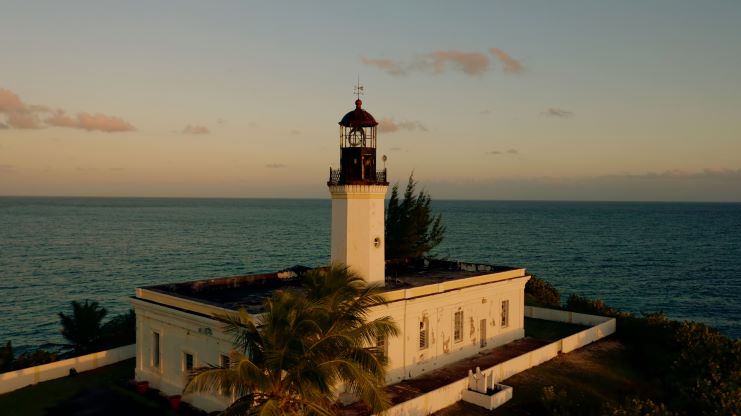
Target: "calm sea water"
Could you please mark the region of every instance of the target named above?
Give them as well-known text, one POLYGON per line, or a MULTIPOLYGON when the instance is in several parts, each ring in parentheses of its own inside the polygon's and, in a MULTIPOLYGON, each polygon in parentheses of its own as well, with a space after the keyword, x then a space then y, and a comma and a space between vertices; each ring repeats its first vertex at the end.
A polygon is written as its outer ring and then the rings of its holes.
MULTIPOLYGON (((10 339, 19 350, 49 342, 60 342, 58 312, 68 310, 70 300, 94 299, 109 310, 109 316, 127 311, 136 286, 223 276, 274 271, 298 264, 310 266, 325 264, 329 261, 330 200, 67 198, 4 198, 0 200, 0 342, 10 339)), ((573 293, 602 298, 610 304, 634 312, 663 311, 672 318, 704 321, 732 337, 741 338, 741 204, 663 203, 443 201, 433 201, 435 210, 442 213, 448 231, 437 255, 453 259, 523 267, 556 285, 564 296, 573 293)))

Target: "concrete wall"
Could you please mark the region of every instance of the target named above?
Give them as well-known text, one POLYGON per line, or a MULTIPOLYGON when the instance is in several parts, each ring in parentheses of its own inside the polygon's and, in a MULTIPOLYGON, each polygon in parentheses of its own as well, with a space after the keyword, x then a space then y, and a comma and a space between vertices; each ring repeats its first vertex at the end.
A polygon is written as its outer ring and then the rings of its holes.
MULTIPOLYGON (((493 382, 499 383, 516 374, 534 367, 555 357, 560 353, 565 353, 581 347, 611 334, 616 330, 615 319, 610 318, 528 306, 524 308, 526 316, 561 322, 570 322, 583 324, 590 321, 594 326, 573 335, 554 342, 532 351, 486 369, 481 369, 483 373, 493 372, 493 382)), ((461 374, 462 378, 452 383, 422 395, 393 407, 386 412, 384 416, 421 416, 428 415, 451 405, 462 399, 463 391, 468 388, 468 379, 467 374, 461 374)))
POLYGON ((81 372, 90 370, 119 362, 136 356, 136 344, 130 345, 116 348, 37 366, 4 373, 0 374, 0 394, 2 394, 34 384, 62 377, 69 375, 69 371, 74 368, 77 372, 81 372))

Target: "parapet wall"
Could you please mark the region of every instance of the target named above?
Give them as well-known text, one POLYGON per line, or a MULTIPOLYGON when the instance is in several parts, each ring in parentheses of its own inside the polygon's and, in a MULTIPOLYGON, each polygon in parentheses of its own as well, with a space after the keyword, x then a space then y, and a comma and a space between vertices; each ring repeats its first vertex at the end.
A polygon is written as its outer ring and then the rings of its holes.
MULTIPOLYGON (((525 317, 562 322, 566 322, 592 326, 587 329, 491 367, 480 370, 485 373, 493 372, 494 383, 499 383, 514 375, 543 363, 555 357, 560 353, 566 353, 582 347, 616 332, 616 320, 612 318, 536 307, 525 306, 525 317)), ((389 416, 425 416, 454 404, 462 399, 462 394, 468 387, 468 379, 467 374, 461 374, 462 378, 454 382, 392 407, 384 415, 389 416)))
POLYGON ((8 372, 0 374, 0 394, 2 394, 25 387, 29 385, 62 377, 69 375, 69 370, 74 369, 78 372, 87 371, 112 364, 135 357, 136 351, 135 344, 125 346, 98 352, 41 365, 8 372))

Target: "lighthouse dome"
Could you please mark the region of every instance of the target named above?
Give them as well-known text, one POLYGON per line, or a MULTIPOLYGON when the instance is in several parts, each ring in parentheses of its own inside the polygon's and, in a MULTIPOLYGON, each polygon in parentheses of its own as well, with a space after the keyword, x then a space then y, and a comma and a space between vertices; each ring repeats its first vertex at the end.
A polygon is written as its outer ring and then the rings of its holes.
POLYGON ((371 114, 361 108, 362 102, 359 98, 355 102, 356 108, 352 111, 348 112, 341 120, 339 123, 341 126, 348 127, 374 127, 378 125, 378 123, 371 114))

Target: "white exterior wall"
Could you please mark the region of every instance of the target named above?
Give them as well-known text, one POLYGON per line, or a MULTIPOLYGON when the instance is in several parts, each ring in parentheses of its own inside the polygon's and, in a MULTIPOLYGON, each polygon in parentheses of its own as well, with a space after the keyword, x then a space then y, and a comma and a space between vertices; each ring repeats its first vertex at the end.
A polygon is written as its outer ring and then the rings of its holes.
MULTIPOLYGON (((406 379, 416 377, 425 372, 439 368, 487 349, 499 346, 517 339, 524 337, 524 287, 529 277, 512 279, 439 292, 425 296, 399 299, 377 309, 369 316, 371 319, 387 315, 392 316, 400 327, 402 334, 388 341, 388 353, 389 363, 387 379, 388 385, 406 379), (460 308, 463 312, 463 339, 456 342, 454 338, 454 314, 460 308), (426 316, 428 323, 428 346, 424 349, 419 349, 419 324, 426 316), (501 304, 502 300, 509 300, 509 326, 501 327, 501 304), (486 345, 481 347, 480 321, 486 319, 486 345)), ((415 289, 388 292, 388 297, 394 297, 399 292, 411 292, 415 289)))
POLYGON ((332 198, 331 251, 331 260, 349 266, 351 270, 357 273, 369 282, 384 284, 385 278, 385 262, 384 215, 385 205, 384 198, 389 186, 377 185, 338 185, 329 187, 332 198), (380 245, 376 247, 374 241, 377 237, 380 241, 380 245))
MULTIPOLYGON (((369 320, 387 315, 393 317, 401 329, 401 335, 387 340, 389 364, 386 383, 392 384, 424 373, 476 354, 481 351, 499 346, 524 336, 524 287, 529 277, 521 270, 481 276, 387 292, 388 304, 375 308, 369 315, 369 320), (454 314, 459 308, 464 312, 463 339, 457 343, 453 338, 454 314), (428 319, 429 342, 427 348, 419 350, 419 322, 425 315, 428 319), (509 301, 509 326, 501 326, 501 303, 504 299, 509 301), (486 318, 486 345, 481 347, 480 322, 486 318)), ((223 333, 221 323, 212 319, 134 298, 133 303, 137 317, 137 349, 136 380, 148 380, 151 385, 169 395, 182 393, 186 378, 183 366, 183 352, 193 354, 195 367, 219 363, 219 354, 228 355, 232 347, 231 338, 223 333), (161 364, 159 370, 152 367, 153 334, 156 330, 160 335, 161 364)), ((188 395, 182 399, 208 411, 219 410, 229 405, 226 398, 188 395)), ((139 289, 137 294, 153 301, 168 302, 177 300, 170 296, 139 289)), ((218 308, 201 304, 216 313, 218 308)))
MULTIPOLYGON (((221 322, 212 319, 135 299, 131 301, 135 309, 137 320, 136 329, 137 333, 135 378, 139 381, 148 380, 151 387, 158 389, 166 395, 182 394, 188 376, 184 368, 183 353, 191 353, 194 358, 194 368, 211 364, 219 365, 220 355, 228 355, 232 348, 232 339, 223 333, 221 322), (153 367, 153 332, 160 333, 160 368, 153 367)), ((207 395, 183 395, 183 400, 207 411, 222 410, 231 402, 225 398, 207 395)))

